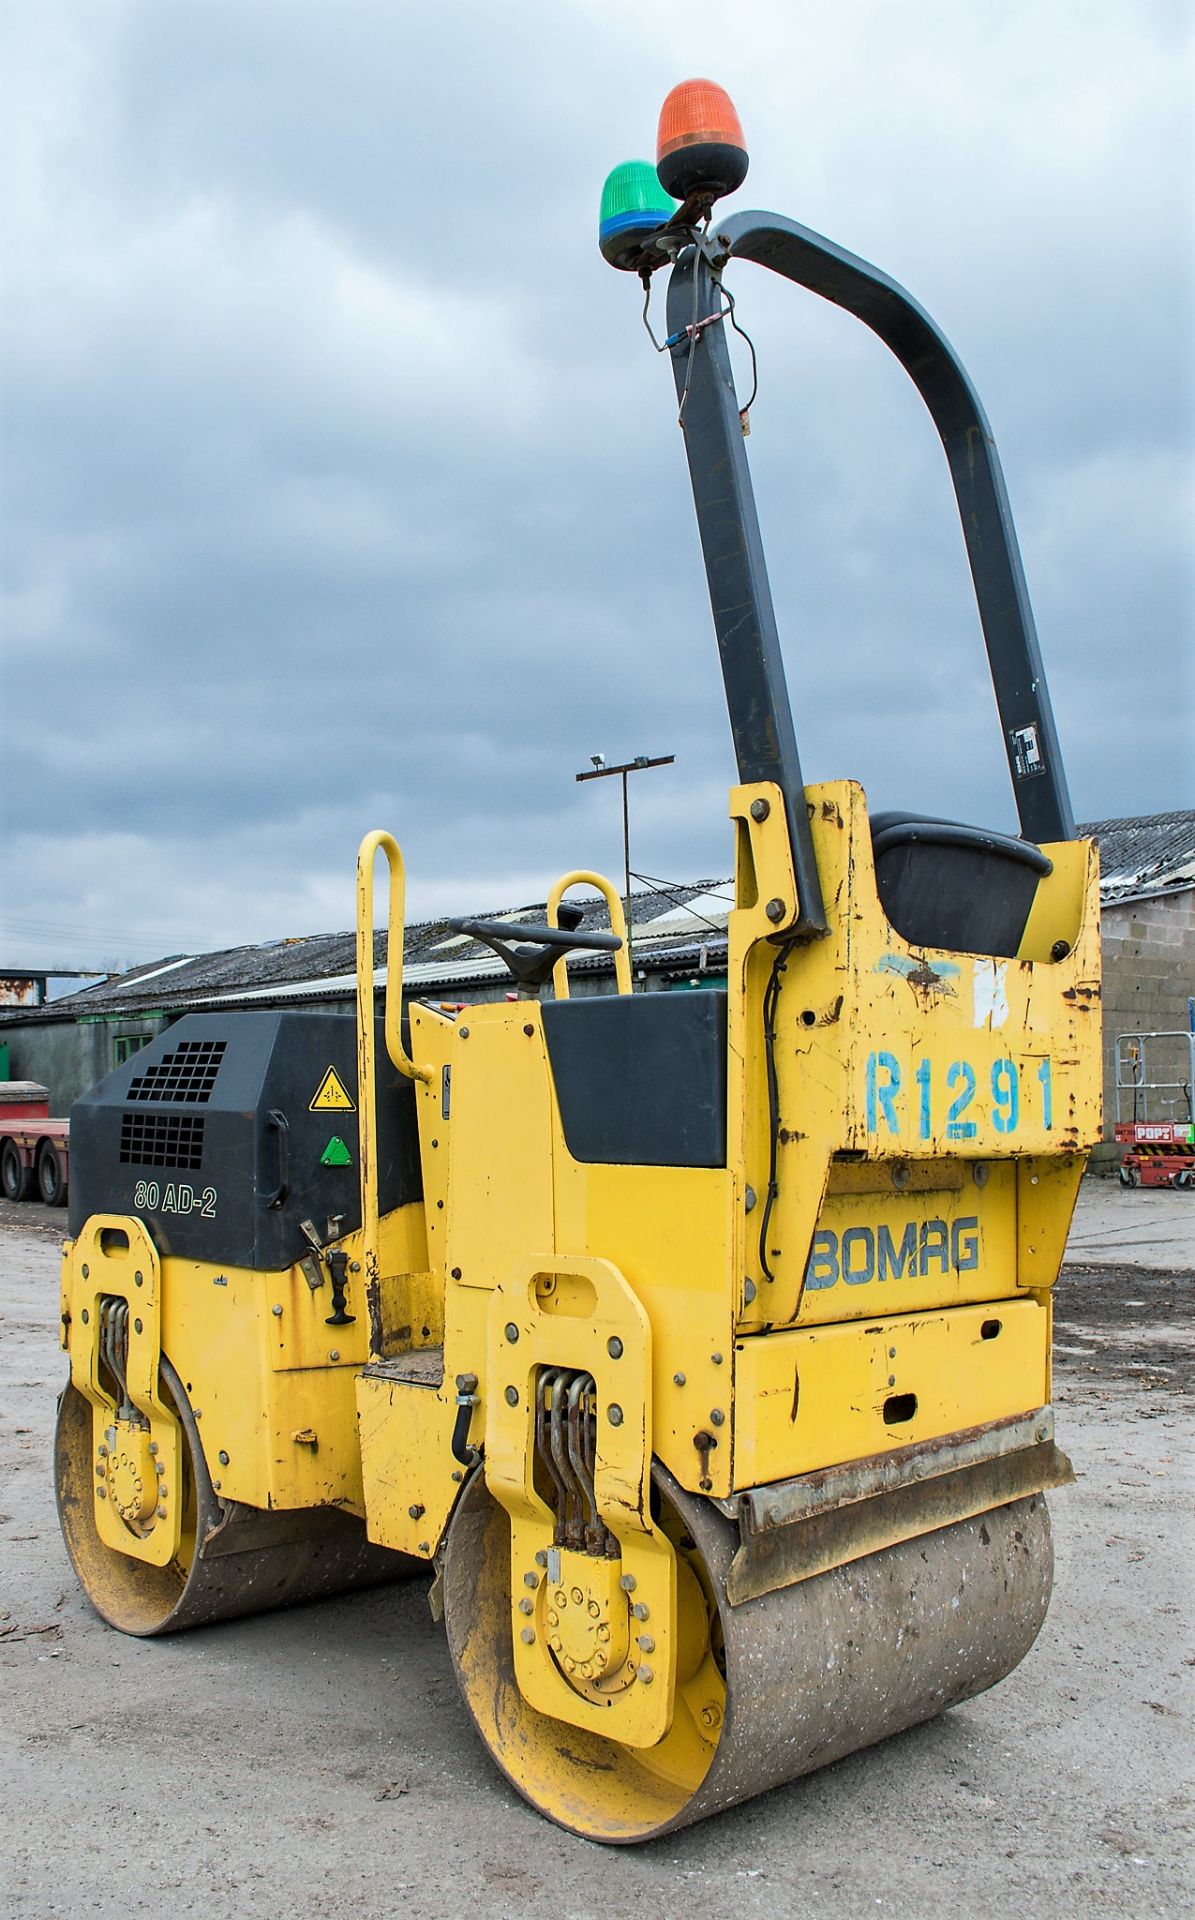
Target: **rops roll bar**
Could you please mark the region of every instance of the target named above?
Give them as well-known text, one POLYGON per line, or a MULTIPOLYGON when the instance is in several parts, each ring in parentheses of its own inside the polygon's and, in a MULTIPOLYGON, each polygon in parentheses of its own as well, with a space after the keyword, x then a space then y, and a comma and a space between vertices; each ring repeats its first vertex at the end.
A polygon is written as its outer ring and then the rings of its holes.
POLYGON ((794 932, 815 936, 826 924, 806 806, 795 732, 727 345, 722 327, 692 324, 718 311, 721 271, 731 259, 752 259, 857 316, 888 345, 921 392, 945 449, 957 499, 1022 832, 1034 842, 1073 839, 1073 817, 1028 593, 997 449, 983 409, 959 359, 924 310, 891 278, 810 230, 770 212, 745 212, 716 222, 700 244, 686 246, 671 272, 667 311, 674 379, 683 410, 685 441, 740 781, 775 781, 784 795, 800 905, 794 932))

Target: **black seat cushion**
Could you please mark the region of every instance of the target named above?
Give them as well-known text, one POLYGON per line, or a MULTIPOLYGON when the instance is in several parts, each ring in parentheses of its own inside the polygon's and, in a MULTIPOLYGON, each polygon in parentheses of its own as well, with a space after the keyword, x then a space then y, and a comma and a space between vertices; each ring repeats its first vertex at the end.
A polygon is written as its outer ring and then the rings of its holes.
POLYGON ((934 817, 886 811, 872 817, 871 826, 879 897, 889 923, 911 945, 1014 958, 1018 951, 1040 878, 1052 871, 1051 861, 1033 843, 934 817))

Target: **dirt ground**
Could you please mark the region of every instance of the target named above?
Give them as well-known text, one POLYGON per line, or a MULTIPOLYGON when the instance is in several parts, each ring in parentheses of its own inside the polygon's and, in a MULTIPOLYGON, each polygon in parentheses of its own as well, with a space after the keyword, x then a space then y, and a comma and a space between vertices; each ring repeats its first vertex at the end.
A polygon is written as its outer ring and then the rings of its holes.
POLYGON ((311 1916, 550 1916, 552 1920, 804 1915, 1046 1919, 1078 1914, 1181 1915, 1195 1907, 1192 1580, 1195 1198, 1087 1183, 1058 1296, 1057 1428, 1079 1480, 1051 1497, 1058 1558, 1054 1603, 1035 1650, 1001 1687, 931 1723, 680 1835, 635 1851, 603 1850, 560 1833, 515 1797, 479 1747, 455 1687, 442 1634, 428 1616, 425 1581, 148 1643, 119 1637, 99 1623, 79 1593, 58 1535, 50 1480, 50 1431, 63 1364, 56 1337, 56 1263, 65 1215, 29 1205, 0 1214, 0 1758, 5 1786, 0 1835, 0 1911, 29 1920, 81 1915, 311 1916))

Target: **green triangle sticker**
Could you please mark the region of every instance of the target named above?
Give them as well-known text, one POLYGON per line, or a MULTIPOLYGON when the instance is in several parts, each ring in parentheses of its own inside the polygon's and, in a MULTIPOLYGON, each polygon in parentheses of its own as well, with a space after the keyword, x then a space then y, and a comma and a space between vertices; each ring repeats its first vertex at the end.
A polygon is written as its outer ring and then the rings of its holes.
POLYGON ((346 1167, 352 1165, 352 1156, 346 1144, 338 1136, 333 1136, 329 1141, 321 1157, 320 1164, 327 1167, 346 1167))

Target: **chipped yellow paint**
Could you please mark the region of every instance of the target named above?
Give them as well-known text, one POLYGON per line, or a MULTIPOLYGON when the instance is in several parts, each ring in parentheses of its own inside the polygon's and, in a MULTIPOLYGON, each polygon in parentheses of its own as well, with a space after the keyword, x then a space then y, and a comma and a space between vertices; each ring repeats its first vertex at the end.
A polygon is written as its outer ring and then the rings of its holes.
POLYGON ((1021 1297, 931 1313, 789 1331, 742 1342, 736 1367, 736 1486, 761 1486, 838 1462, 850 1461, 1041 1407, 1047 1399, 1048 1313, 1036 1300, 1021 1297))
POLYGON ((454 1385, 449 1379, 438 1385, 401 1381, 365 1370, 357 1376, 356 1389, 366 1525, 369 1538, 380 1545, 428 1560, 439 1544, 464 1476, 451 1453, 451 1440, 457 1412, 454 1385))
MULTIPOLYGON (((739 1102, 747 1184, 764 1195, 769 1181, 769 1129, 763 1018, 764 992, 773 964, 782 965, 775 1048, 780 1130, 777 1183, 764 1260, 749 1224, 743 1250, 745 1274, 756 1291, 739 1324, 753 1330, 792 1323, 802 1310, 805 1271, 836 1156, 845 1154, 902 1171, 932 1158, 992 1166, 1030 1156, 1076 1162, 1100 1135, 1098 876, 1094 847, 1054 847, 1056 887, 1030 944, 1036 954, 1046 936, 1068 948, 1063 957, 1005 960, 913 947, 891 928, 879 904, 864 795, 853 782, 835 782, 806 790, 830 933, 784 953, 776 939, 761 938, 758 902, 787 881, 748 809, 749 788, 731 798, 740 847, 736 894, 747 901, 730 915, 731 1071, 732 1131, 739 1102), (1015 1131, 1002 1132, 1014 1073, 1019 1104, 1015 1131), (950 1121, 956 1100, 966 1100, 964 1121, 950 1121), (920 1072, 933 1096, 922 1109, 920 1072)), ((1007 1188, 993 1181, 979 1199, 980 1219, 1007 1203, 1007 1188)), ((996 1290, 1017 1285, 1015 1261, 996 1290)))

